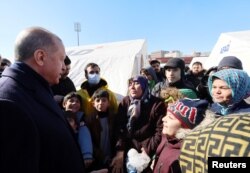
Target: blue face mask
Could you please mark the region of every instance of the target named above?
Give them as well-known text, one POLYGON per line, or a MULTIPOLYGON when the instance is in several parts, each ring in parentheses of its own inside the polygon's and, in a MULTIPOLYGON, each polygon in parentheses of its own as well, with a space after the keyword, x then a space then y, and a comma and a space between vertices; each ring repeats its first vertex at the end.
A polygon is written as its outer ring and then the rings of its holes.
POLYGON ((88 83, 91 84, 95 85, 99 83, 100 81, 100 75, 95 73, 93 74, 88 74, 88 83))

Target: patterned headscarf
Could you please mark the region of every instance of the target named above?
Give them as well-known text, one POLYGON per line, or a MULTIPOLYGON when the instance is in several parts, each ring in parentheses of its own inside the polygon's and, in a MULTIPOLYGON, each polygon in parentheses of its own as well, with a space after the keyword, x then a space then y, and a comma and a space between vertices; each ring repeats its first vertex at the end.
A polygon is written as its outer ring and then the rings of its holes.
POLYGON ((208 82, 209 91, 210 95, 212 95, 211 90, 212 92, 212 84, 215 77, 220 79, 226 82, 228 86, 232 91, 232 98, 229 105, 227 106, 231 106, 238 103, 249 96, 250 94, 250 79, 248 75, 245 71, 236 69, 224 69, 213 74, 209 77, 208 82))

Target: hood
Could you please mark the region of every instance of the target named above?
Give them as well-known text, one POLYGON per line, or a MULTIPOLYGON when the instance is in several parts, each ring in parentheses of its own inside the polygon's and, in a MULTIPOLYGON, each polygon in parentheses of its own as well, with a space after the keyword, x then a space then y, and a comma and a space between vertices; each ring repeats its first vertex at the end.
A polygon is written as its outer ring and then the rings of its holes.
POLYGON ((152 67, 151 66, 146 68, 145 68, 148 72, 153 78, 153 80, 156 82, 154 83, 158 83, 159 82, 157 77, 156 73, 152 67))

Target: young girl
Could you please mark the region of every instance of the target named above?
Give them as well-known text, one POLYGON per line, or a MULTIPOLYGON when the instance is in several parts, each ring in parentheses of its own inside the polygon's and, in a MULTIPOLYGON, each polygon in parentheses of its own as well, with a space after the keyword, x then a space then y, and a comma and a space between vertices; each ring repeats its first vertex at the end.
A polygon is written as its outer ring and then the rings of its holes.
POLYGON ((208 103, 206 100, 193 99, 189 99, 181 99, 173 104, 168 105, 167 112, 165 116, 163 117, 162 122, 163 120, 162 140, 156 151, 155 165, 153 168, 153 172, 164 173, 170 173, 175 172, 173 173, 181 172, 178 158, 179 158, 182 141, 186 134, 188 133, 197 125, 203 120, 206 109, 207 109, 208 103))

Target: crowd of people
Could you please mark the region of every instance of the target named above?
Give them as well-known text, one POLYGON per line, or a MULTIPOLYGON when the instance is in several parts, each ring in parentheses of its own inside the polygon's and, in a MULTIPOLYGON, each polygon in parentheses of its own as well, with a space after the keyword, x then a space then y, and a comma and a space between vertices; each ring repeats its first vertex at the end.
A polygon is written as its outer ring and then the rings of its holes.
POLYGON ((93 172, 103 173, 108 172, 116 173, 131 172, 153 172, 170 173, 185 172, 181 167, 179 161, 183 142, 187 136, 206 119, 206 110, 211 111, 216 118, 236 113, 245 113, 250 112, 250 105, 246 99, 250 96, 250 79, 248 75, 243 69, 241 61, 236 56, 227 56, 222 59, 218 66, 205 70, 201 62, 194 62, 189 70, 185 71, 185 62, 180 58, 172 58, 161 68, 159 60, 150 60, 150 66, 142 68, 139 74, 128 79, 128 94, 119 103, 114 94, 108 87, 108 82, 101 77, 101 67, 94 62, 89 62, 85 68, 85 79, 82 83, 80 89, 76 89, 73 82, 68 76, 71 66, 71 60, 66 54, 62 40, 56 35, 43 28, 37 27, 32 27, 22 30, 15 40, 15 61, 12 65, 7 59, 0 59, 1 64, 0 93, 0 153, 1 157, 0 172, 14 172, 47 173, 54 172, 67 173, 72 172, 76 173, 93 172), (135 151, 141 159, 131 159, 130 151, 135 151))

